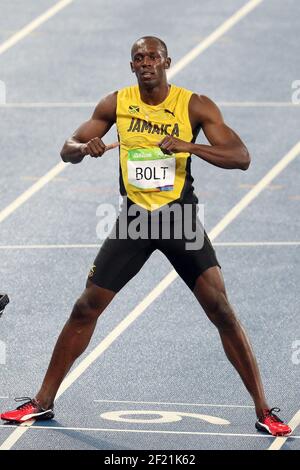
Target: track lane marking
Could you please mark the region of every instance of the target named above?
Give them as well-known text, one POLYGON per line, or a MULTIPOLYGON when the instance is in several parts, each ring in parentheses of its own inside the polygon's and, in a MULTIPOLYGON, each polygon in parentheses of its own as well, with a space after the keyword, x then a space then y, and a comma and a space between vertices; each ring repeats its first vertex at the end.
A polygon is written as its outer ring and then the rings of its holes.
MULTIPOLYGON (((16 102, 14 103, 10 103, 0 104, 0 108, 12 109, 17 108, 23 108, 27 109, 34 108, 94 108, 97 104, 97 102, 26 102, 16 102)), ((252 102, 242 101, 240 102, 216 102, 217 105, 221 107, 239 107, 243 108, 254 107, 287 107, 296 108, 300 109, 300 104, 289 102, 252 102)))
MULTIPOLYGON (((97 244, 59 244, 23 245, 0 245, 0 250, 32 250, 39 249, 43 250, 52 249, 93 249, 100 248, 102 242, 97 244)), ((254 247, 261 246, 265 247, 282 246, 296 246, 300 245, 300 241, 267 241, 257 242, 214 242, 214 246, 225 247, 254 247)))
POLYGON ((210 233, 210 236, 212 240, 216 238, 244 209, 276 178, 300 153, 300 142, 299 140, 286 155, 268 171, 268 173, 241 199, 222 219, 212 230, 210 233))
POLYGON ((103 399, 97 400, 97 399, 92 401, 99 403, 116 403, 137 404, 151 404, 160 405, 181 406, 190 406, 211 407, 232 408, 249 408, 254 409, 255 407, 251 405, 242 405, 220 404, 209 404, 187 403, 165 402, 144 401, 140 401, 118 400, 107 400, 103 399))
MULTIPOLYGON (((64 430, 81 431, 96 432, 129 433, 138 433, 161 434, 193 435, 219 436, 226 437, 236 437, 267 438, 269 439, 273 437, 269 435, 257 433, 258 434, 246 433, 233 433, 215 432, 187 431, 165 430, 136 429, 104 428, 75 427, 52 426, 30 425, 32 426, 26 426, 25 429, 36 430, 43 430, 47 431, 56 430, 64 430)), ((0 428, 15 428, 19 429, 21 426, 13 425, 0 425, 0 428)), ((295 439, 300 439, 300 435, 298 436, 291 436, 295 439)))
POLYGON ((173 76, 180 72, 184 68, 194 60, 209 47, 213 44, 243 18, 247 15, 259 5, 261 4, 263 0, 251 0, 238 10, 224 22, 218 27, 208 36, 203 40, 181 59, 171 68, 167 74, 169 79, 173 78, 173 76))
POLYGON ((35 183, 26 190, 18 197, 4 209, 0 213, 0 223, 2 222, 10 215, 28 200, 36 193, 41 189, 50 181, 57 175, 61 173, 69 164, 64 162, 60 162, 50 170, 35 183))
POLYGON ((67 6, 75 0, 60 0, 53 6, 40 15, 25 26, 16 33, 14 34, 8 39, 1 44, 0 45, 0 55, 4 53, 31 33, 41 25, 60 11, 67 6))

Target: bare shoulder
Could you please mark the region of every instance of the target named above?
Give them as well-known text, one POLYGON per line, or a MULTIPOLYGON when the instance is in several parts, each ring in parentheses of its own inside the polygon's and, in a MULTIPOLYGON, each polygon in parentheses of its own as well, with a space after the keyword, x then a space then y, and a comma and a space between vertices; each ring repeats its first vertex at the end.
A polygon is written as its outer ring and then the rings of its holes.
POLYGON ((218 107, 215 102, 208 97, 204 95, 199 95, 194 92, 190 100, 190 107, 189 107, 191 118, 199 120, 200 124, 205 121, 223 122, 223 118, 221 113, 218 107))
POLYGON ((208 107, 215 106, 215 107, 217 106, 214 102, 213 100, 208 97, 207 96, 194 93, 193 94, 191 98, 191 104, 195 105, 196 106, 208 107))
POLYGON ((115 122, 116 120, 117 95, 119 93, 116 91, 107 95, 100 100, 95 109, 93 113, 92 119, 99 120, 103 120, 111 122, 115 122))

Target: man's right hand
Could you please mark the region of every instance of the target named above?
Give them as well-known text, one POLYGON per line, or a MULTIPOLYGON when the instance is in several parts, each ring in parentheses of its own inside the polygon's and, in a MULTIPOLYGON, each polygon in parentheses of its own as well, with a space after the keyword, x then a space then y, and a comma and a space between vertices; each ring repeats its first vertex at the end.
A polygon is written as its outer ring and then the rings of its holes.
POLYGON ((119 142, 116 142, 112 144, 106 145, 104 143, 99 137, 95 137, 85 144, 81 144, 81 151, 83 156, 88 155, 89 155, 94 158, 96 158, 100 157, 108 150, 114 149, 115 148, 119 146, 119 142))
POLYGON ((74 133, 70 138, 66 140, 60 153, 63 162, 76 164, 81 162, 87 154, 94 158, 101 157, 106 151, 119 146, 119 142, 109 145, 105 145, 101 139, 109 130, 116 121, 117 92, 114 92, 102 99, 96 107, 90 119, 82 124, 74 133))

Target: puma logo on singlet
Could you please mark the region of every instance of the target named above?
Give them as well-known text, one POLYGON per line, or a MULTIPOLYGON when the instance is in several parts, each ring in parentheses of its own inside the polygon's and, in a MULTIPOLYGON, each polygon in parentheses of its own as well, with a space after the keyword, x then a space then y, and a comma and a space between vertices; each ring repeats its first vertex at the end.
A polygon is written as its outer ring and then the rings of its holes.
POLYGON ((170 124, 152 124, 149 120, 148 122, 139 118, 131 118, 130 125, 126 132, 142 132, 140 133, 148 132, 148 134, 154 134, 154 133, 162 135, 170 135, 179 137, 179 127, 178 123, 170 124))
POLYGON ((175 116, 174 112, 173 112, 168 109, 163 110, 166 112, 164 113, 171 114, 174 118, 175 116))

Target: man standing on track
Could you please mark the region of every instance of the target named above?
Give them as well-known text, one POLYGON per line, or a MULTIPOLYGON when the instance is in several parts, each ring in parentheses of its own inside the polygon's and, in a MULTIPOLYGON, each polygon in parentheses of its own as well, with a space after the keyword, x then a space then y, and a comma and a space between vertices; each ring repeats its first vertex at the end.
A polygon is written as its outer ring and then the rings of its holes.
POLYGON ((213 248, 197 217, 196 211, 197 199, 193 191, 191 171, 191 154, 195 155, 211 164, 222 168, 247 170, 250 163, 249 153, 238 135, 225 124, 217 106, 208 98, 168 83, 166 73, 171 63, 165 42, 149 35, 136 41, 131 50, 131 70, 136 74, 138 85, 124 88, 107 96, 99 102, 90 120, 81 125, 70 139, 66 141, 61 152, 64 162, 79 163, 88 155, 95 158, 100 157, 111 148, 120 146, 120 191, 127 203, 118 218, 112 235, 105 240, 94 262, 84 291, 73 307, 72 312, 59 337, 41 388, 35 397, 12 411, 1 414, 2 420, 22 422, 28 419, 50 419, 54 416, 53 405, 58 388, 74 362, 83 352, 88 345, 100 315, 119 291, 142 267, 154 250, 158 249, 164 253, 181 277, 192 291, 208 317, 218 329, 226 355, 237 371, 254 401, 257 417, 256 428, 274 435, 288 435, 292 430, 274 414, 275 408, 270 408, 266 401, 258 367, 249 341, 228 300, 220 267, 213 248), (158 233, 147 237, 130 236, 130 225, 135 218, 137 207, 144 218, 144 228, 149 228, 149 221, 154 215, 172 213, 167 224, 169 236, 164 236, 165 223, 160 217, 156 218, 158 233), (101 139, 116 122, 119 143, 106 146, 101 139), (201 247, 186 244, 191 238, 186 235, 186 222, 191 223, 194 239, 203 234, 201 247), (201 127, 211 145, 200 145, 195 142, 201 127), (184 231, 179 238, 176 234, 184 224, 184 231), (126 224, 126 237, 120 235, 126 224))

